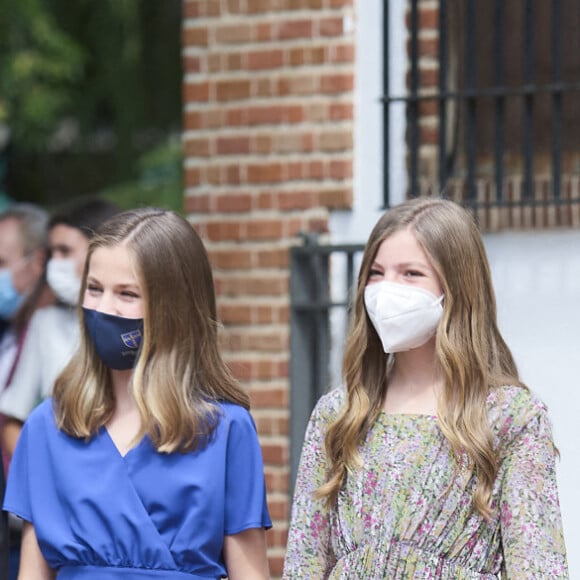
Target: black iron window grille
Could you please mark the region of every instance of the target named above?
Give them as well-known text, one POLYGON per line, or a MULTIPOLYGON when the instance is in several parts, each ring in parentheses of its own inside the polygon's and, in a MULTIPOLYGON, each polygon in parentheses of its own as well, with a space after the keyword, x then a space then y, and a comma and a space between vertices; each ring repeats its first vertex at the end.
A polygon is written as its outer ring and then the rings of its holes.
POLYGON ((580 202, 580 37, 580 0, 513 0, 439 0, 435 2, 409 0, 407 16, 408 42, 407 94, 392 94, 389 85, 389 2, 384 4, 384 133, 385 176, 384 181, 384 206, 389 207, 391 198, 389 169, 390 145, 388 137, 392 104, 406 104, 408 195, 434 194, 452 197, 473 208, 548 207, 566 206, 565 210, 558 209, 554 225, 577 225, 577 220, 569 216, 571 206, 580 202))

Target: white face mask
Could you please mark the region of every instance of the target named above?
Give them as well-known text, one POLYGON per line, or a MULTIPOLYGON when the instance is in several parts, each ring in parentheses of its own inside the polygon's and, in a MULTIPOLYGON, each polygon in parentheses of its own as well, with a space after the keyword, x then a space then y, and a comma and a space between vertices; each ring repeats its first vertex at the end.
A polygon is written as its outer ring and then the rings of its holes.
POLYGON ((59 299, 63 302, 69 305, 74 306, 78 304, 79 296, 81 285, 81 281, 76 272, 76 262, 72 259, 50 259, 47 264, 47 268, 46 275, 48 284, 59 299))
POLYGON ((365 289, 364 299, 367 312, 376 331, 381 340, 385 353, 393 353, 410 350, 422 346, 434 335, 443 312, 442 302, 443 296, 437 297, 425 289, 384 281, 368 285, 365 289))

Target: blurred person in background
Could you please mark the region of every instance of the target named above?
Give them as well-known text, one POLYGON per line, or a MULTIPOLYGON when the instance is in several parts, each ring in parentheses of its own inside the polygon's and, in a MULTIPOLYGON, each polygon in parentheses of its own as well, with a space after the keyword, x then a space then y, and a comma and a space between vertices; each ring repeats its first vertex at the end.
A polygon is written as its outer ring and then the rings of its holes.
POLYGON ((7 388, 0 397, 0 413, 6 416, 2 432, 3 445, 9 456, 13 453, 24 421, 39 402, 50 395, 54 381, 71 357, 79 344, 79 324, 77 316, 77 308, 83 267, 90 240, 100 225, 119 211, 117 204, 95 197, 75 199, 52 216, 48 224, 50 257, 46 269, 47 282, 59 301, 55 304, 38 310, 31 319, 19 359, 7 388))
MULTIPOLYGON (((26 203, 17 203, 10 206, 0 214, 0 393, 11 380, 19 360, 32 315, 39 308, 54 303, 54 296, 45 281, 45 269, 48 252, 47 247, 47 234, 48 214, 38 206, 26 203)), ((10 518, 10 579, 14 578, 17 570, 21 530, 21 521, 15 518, 10 518)), ((6 473, 8 466, 8 456, 3 448, 3 466, 6 473)))
POLYGON ((47 232, 48 216, 46 212, 33 204, 21 203, 12 205, 0 214, 0 391, 8 383, 18 358, 30 318, 35 310, 54 301, 54 297, 45 282, 44 276, 47 257, 47 232))
MULTIPOLYGON (((8 526, 7 513, 3 511, 0 511, 0 579, 8 578, 9 541, 8 526)), ((2 462, 0 462, 0 497, 4 498, 5 486, 5 480, 4 467, 2 462)))

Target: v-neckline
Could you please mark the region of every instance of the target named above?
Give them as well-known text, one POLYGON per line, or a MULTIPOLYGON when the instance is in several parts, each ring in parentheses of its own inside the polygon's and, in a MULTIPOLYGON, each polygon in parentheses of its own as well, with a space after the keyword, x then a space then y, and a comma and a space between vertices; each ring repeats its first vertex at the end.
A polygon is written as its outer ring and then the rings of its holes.
POLYGON ((146 434, 138 441, 133 446, 127 449, 123 454, 117 444, 111 435, 107 427, 105 425, 102 429, 106 437, 120 458, 123 460, 127 459, 129 455, 138 450, 143 444, 147 438, 146 434))

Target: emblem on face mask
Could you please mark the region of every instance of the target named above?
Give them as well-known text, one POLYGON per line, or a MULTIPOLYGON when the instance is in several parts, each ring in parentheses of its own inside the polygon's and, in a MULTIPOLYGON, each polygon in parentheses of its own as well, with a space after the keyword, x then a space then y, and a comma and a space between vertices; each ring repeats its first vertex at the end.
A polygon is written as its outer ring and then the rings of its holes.
POLYGON ((124 333, 120 335, 120 336, 124 344, 129 348, 134 349, 138 349, 140 345, 142 337, 142 332, 138 329, 124 333))
POLYGON ((82 309, 84 317, 86 329, 98 355, 107 367, 117 370, 128 370, 134 366, 138 357, 143 335, 143 319, 126 318, 101 312, 83 307, 82 309))

